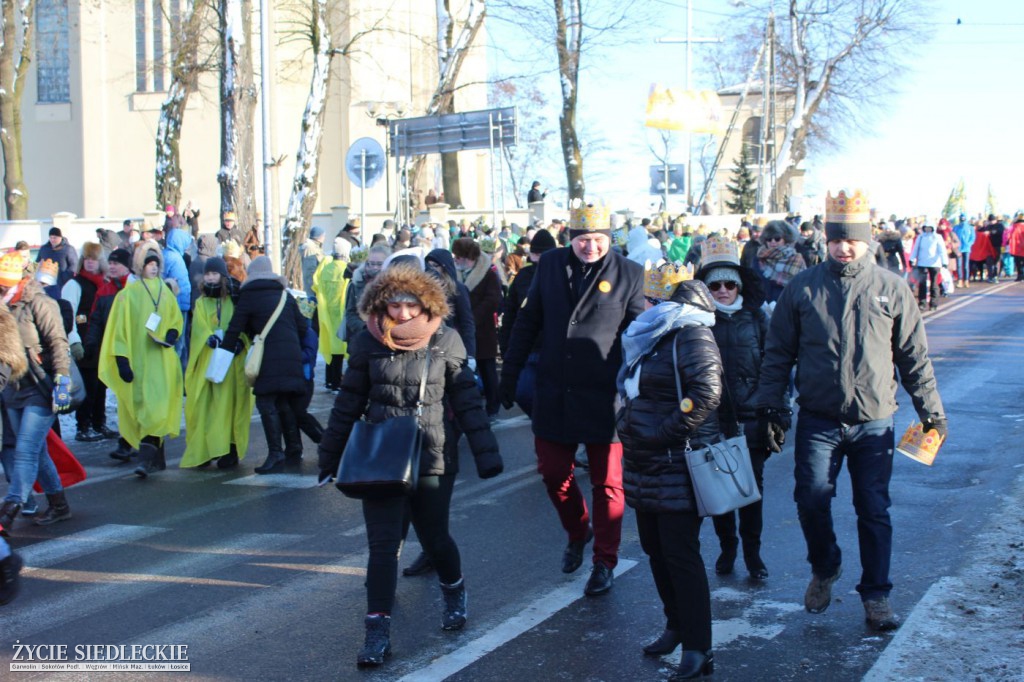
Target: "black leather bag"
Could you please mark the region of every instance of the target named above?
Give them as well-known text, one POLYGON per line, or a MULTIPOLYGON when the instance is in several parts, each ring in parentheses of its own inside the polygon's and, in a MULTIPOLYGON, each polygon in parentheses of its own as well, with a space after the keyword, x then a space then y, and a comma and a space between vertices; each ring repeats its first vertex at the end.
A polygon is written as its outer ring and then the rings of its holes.
POLYGON ((418 478, 422 443, 422 434, 419 423, 422 410, 426 383, 430 362, 430 353, 428 349, 420 384, 415 414, 395 417, 376 423, 370 423, 362 420, 355 422, 343 452, 336 477, 336 487, 348 497, 359 499, 374 499, 407 495, 415 490, 418 478))

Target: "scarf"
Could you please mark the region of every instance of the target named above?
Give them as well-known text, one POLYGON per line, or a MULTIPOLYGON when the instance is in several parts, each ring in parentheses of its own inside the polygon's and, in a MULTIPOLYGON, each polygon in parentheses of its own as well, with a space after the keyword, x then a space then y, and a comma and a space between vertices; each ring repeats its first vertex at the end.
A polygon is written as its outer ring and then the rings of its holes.
POLYGON ((488 254, 482 254, 477 260, 473 267, 463 273, 463 282, 469 291, 473 291, 484 279, 487 273, 492 268, 488 254))
POLYGON ((425 348, 433 335, 441 325, 442 320, 437 317, 431 317, 425 313, 401 323, 395 321, 385 313, 376 313, 370 316, 367 327, 372 336, 391 350, 413 351, 425 348))
POLYGON ((714 313, 701 309, 689 304, 683 304, 667 301, 645 311, 632 322, 621 337, 623 357, 623 364, 617 376, 617 387, 620 394, 631 399, 639 395, 640 368, 643 360, 663 337, 680 328, 692 326, 713 326, 715 321, 714 313))
POLYGON ((742 295, 737 295, 737 297, 733 303, 734 304, 728 305, 722 304, 716 301, 715 305, 718 311, 730 316, 741 310, 743 303, 743 299, 742 295))
POLYGON ((780 246, 761 246, 756 253, 761 268, 762 274, 766 280, 781 287, 785 287, 795 276, 806 267, 802 257, 797 253, 792 245, 787 244, 780 246))
POLYGON ((9 288, 2 300, 3 304, 10 306, 20 301, 22 295, 25 287, 30 278, 24 278, 17 284, 9 288))

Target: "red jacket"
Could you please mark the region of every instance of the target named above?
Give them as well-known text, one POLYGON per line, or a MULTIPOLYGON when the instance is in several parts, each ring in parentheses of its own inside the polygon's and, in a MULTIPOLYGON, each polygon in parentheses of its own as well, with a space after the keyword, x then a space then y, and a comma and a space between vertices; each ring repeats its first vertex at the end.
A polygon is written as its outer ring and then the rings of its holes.
POLYGON ((1024 220, 1017 220, 1011 227, 1009 236, 1007 242, 1007 251, 1012 255, 1018 257, 1024 257, 1024 220))

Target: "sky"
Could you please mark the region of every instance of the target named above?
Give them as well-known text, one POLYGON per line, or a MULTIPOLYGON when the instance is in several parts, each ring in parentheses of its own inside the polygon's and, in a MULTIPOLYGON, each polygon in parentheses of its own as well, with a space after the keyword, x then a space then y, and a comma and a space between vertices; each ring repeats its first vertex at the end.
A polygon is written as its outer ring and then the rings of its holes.
MULTIPOLYGON (((867 132, 848 135, 840 149, 807 159, 804 207, 820 206, 826 191, 857 187, 868 193, 872 205, 882 215, 939 215, 953 186, 963 177, 970 213, 981 213, 990 185, 999 211, 1007 214, 1024 208, 1024 77, 1019 36, 1024 28, 1024 4, 1018 0, 924 0, 929 10, 923 27, 929 38, 907 61, 908 68, 896 83, 897 95, 889 96, 867 132)), ((599 197, 616 209, 647 204, 648 167, 656 162, 645 140, 656 140, 643 127, 645 101, 652 82, 681 87, 685 80, 685 45, 657 44, 656 37, 686 36, 686 0, 646 0, 657 8, 657 22, 589 59, 581 75, 579 108, 587 137, 602 149, 585 162, 589 196, 599 197)), ((695 38, 722 36, 721 23, 736 18, 732 0, 692 0, 695 38)), ((557 145, 551 158, 537 166, 536 179, 553 188, 566 185, 557 145)), ((695 43, 691 85, 695 88, 714 88, 715 81, 700 53, 711 48, 695 43)), ((502 46, 525 44, 510 28, 493 21, 488 30, 488 42, 502 46)), ((554 75, 539 76, 535 81, 549 97, 552 126, 557 126, 558 83, 554 75)), ((511 47, 492 51, 492 71, 515 71, 511 47)), ((685 162, 685 150, 679 150, 672 162, 685 162)), ((786 3, 780 1, 776 10, 784 12, 786 3)))

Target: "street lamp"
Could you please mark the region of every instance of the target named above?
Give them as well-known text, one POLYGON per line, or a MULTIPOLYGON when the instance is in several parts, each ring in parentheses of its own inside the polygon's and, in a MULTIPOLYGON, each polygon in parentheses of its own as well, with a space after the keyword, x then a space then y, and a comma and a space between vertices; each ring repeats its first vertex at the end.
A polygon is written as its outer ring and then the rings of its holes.
MULTIPOLYGON (((390 153, 390 137, 388 133, 389 124, 392 119, 400 119, 406 115, 408 106, 405 102, 395 101, 367 101, 360 103, 366 107, 366 115, 370 118, 375 120, 375 125, 385 128, 385 166, 390 153)), ((390 200, 390 173, 385 170, 386 188, 386 212, 391 213, 390 200)), ((398 163, 396 158, 396 173, 398 163)))

